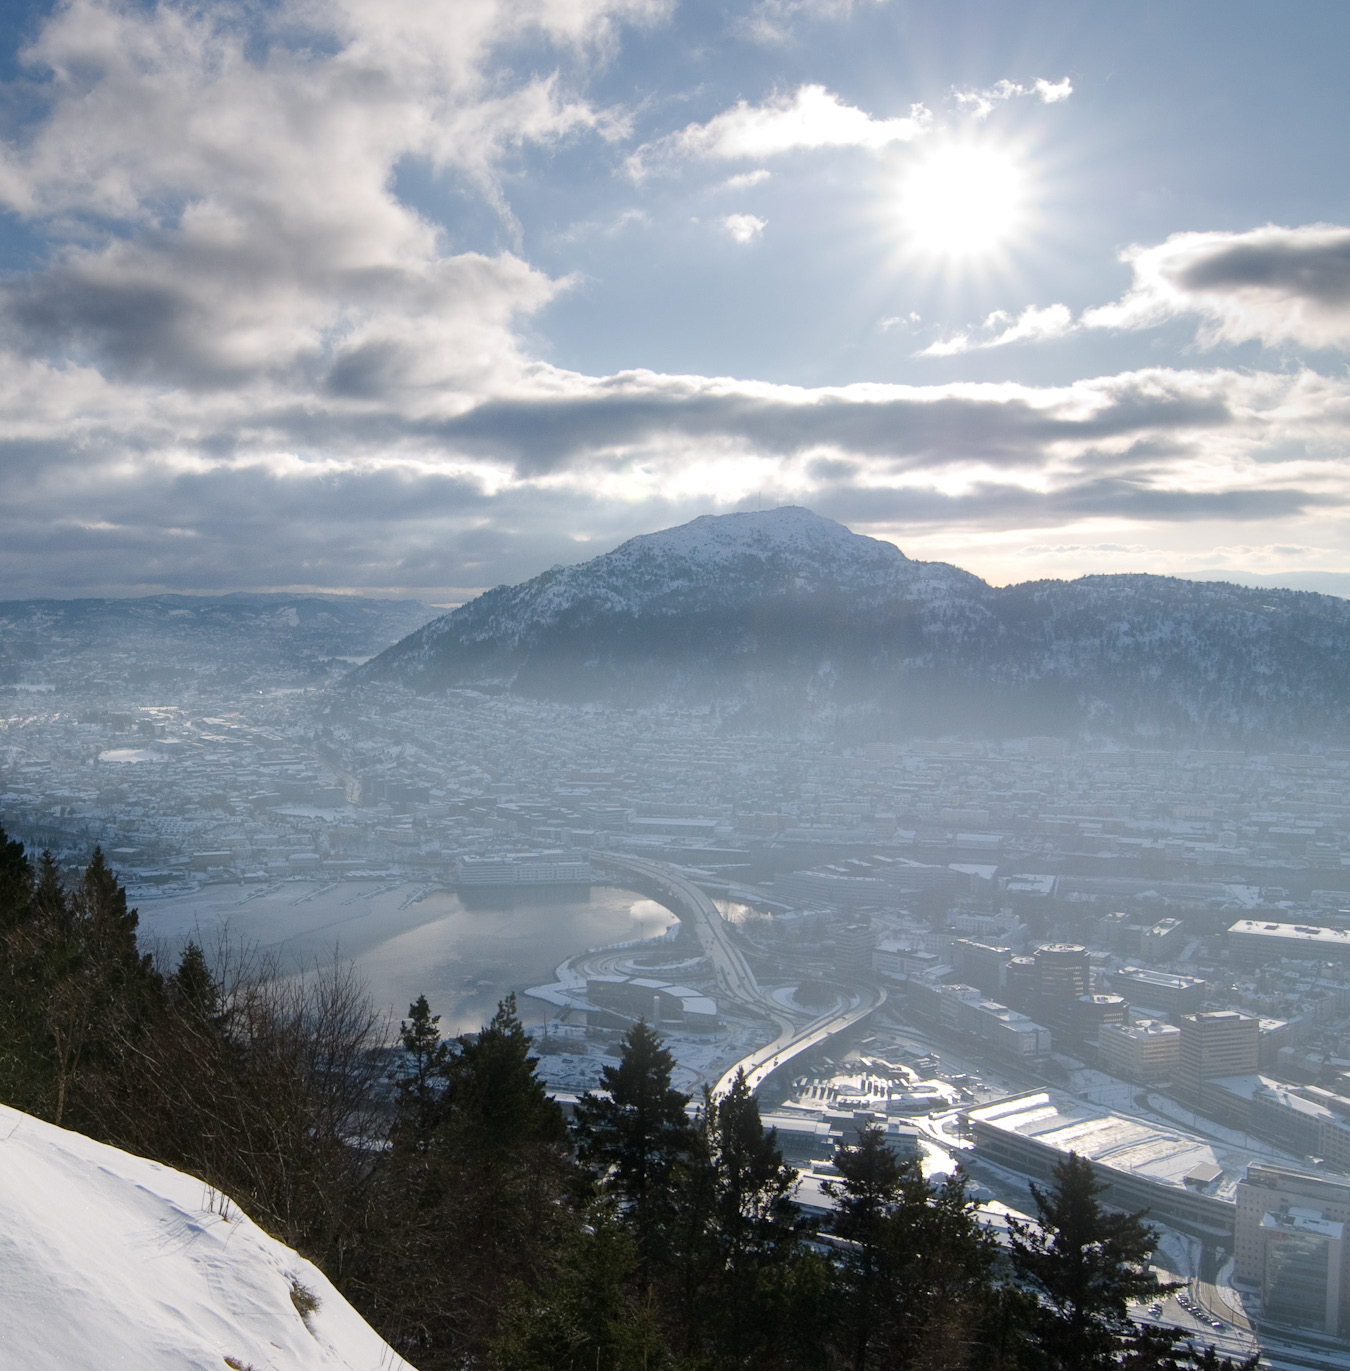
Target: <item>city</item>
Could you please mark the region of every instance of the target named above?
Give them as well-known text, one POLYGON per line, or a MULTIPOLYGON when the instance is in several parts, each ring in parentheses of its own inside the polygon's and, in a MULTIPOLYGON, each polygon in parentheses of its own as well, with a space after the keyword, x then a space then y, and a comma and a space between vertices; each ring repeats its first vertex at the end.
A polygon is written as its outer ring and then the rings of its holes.
POLYGON ((464 691, 433 700, 385 688, 284 687, 232 701, 158 687, 91 692, 52 662, 42 683, 4 690, 0 811, 9 833, 78 865, 100 843, 140 909, 142 931, 177 943, 215 918, 269 947, 346 950, 399 1012, 454 947, 433 948, 447 900, 478 921, 514 919, 535 948, 536 983, 523 982, 530 958, 433 986, 433 1007, 458 1025, 499 993, 519 990, 544 1077, 564 1104, 596 1085, 626 1026, 644 1017, 669 1041, 685 1091, 722 1090, 743 1067, 800 1178, 799 1203, 823 1207, 833 1149, 870 1121, 933 1174, 963 1166, 993 1227, 1032 1208, 1027 1188, 1070 1149, 1092 1160, 1113 1204, 1146 1211, 1164 1235, 1156 1261, 1184 1290, 1137 1316, 1187 1328, 1234 1355, 1261 1346, 1271 1366, 1340 1366, 1350 1309, 1343 1225, 1350 1221, 1350 755, 1089 749, 1049 737, 854 745, 731 733, 712 711, 597 712, 464 691), (607 899, 617 913, 600 945, 565 947, 550 977, 540 964, 572 933, 575 912, 607 899))

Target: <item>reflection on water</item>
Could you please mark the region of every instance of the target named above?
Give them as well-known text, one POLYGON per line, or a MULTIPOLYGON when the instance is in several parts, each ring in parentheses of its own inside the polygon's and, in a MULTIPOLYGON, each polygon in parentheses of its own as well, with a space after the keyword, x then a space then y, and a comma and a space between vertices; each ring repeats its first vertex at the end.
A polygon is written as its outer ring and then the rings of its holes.
MULTIPOLYGON (((171 957, 193 932, 209 950, 223 927, 232 941, 274 950, 296 970, 330 958, 335 947, 358 965, 376 1002, 403 1016, 412 1000, 424 993, 446 1034, 475 1030, 490 1017, 502 995, 551 980, 558 963, 587 948, 660 934, 675 921, 669 910, 636 893, 608 886, 592 886, 589 899, 563 890, 554 898, 532 897, 507 907, 469 908, 453 893, 409 882, 287 882, 276 887, 216 886, 191 895, 141 903, 141 930, 171 957)), ((518 1006, 525 1022, 540 1021, 548 1007, 522 997, 518 1006)))

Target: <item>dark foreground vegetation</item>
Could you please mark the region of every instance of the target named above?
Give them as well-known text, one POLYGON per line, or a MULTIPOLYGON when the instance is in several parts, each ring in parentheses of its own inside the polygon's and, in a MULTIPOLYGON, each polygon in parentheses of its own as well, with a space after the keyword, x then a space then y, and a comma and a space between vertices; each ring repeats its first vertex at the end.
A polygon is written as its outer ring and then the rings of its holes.
POLYGON ((338 963, 299 983, 237 957, 208 958, 192 943, 171 972, 138 949, 135 912, 98 851, 73 890, 46 853, 35 863, 0 831, 0 1100, 37 1116, 197 1174, 279 1237, 313 1258, 374 1327, 421 1371, 482 1367, 508 1371, 693 1371, 741 1367, 1020 1371, 1180 1371, 1231 1365, 1164 1332, 1134 1326, 1127 1305, 1160 1289, 1146 1265, 1155 1237, 1139 1216, 1104 1211, 1088 1163, 1071 1156, 1038 1199, 1041 1225, 1015 1225, 1010 1248, 1000 1248, 978 1222, 960 1175, 937 1185, 893 1155, 875 1128, 836 1153, 835 1212, 824 1226, 809 1221, 791 1199, 795 1180, 743 1082, 689 1116, 688 1098, 671 1087, 672 1058, 645 1023, 633 1027, 601 1094, 586 1097, 572 1128, 545 1093, 510 997, 481 1032, 445 1042, 424 998, 413 1003, 393 1049, 358 983, 338 963))

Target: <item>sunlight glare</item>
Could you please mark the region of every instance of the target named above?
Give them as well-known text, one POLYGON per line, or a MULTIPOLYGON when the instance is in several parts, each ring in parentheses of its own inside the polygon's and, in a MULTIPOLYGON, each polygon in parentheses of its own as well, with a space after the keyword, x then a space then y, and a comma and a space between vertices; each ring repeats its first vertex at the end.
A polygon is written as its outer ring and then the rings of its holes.
POLYGON ((926 254, 952 259, 982 256, 1003 247, 1022 225, 1027 178, 1018 157, 1010 150, 987 144, 950 144, 932 149, 910 170, 901 187, 900 210, 901 223, 913 247, 926 254))

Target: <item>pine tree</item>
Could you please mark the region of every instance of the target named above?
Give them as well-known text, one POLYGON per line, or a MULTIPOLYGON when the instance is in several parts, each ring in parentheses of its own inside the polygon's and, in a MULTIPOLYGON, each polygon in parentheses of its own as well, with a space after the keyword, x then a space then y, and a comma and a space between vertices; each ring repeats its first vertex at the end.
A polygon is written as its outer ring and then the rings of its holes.
POLYGON ((548 1094, 544 1083, 535 1073, 537 1059, 531 1056, 529 1039, 518 1016, 514 993, 501 1001, 491 1021, 475 1035, 461 1036, 445 1070, 449 1080, 449 1105, 442 1131, 446 1144, 479 1167, 491 1170, 509 1159, 519 1158, 541 1147, 561 1147, 567 1140, 566 1122, 560 1106, 548 1094))
POLYGON ((598 1206, 588 1217, 588 1222, 571 1227, 550 1258, 549 1270, 538 1291, 516 1286, 493 1349, 492 1366, 505 1371, 659 1371, 671 1363, 652 1305, 631 1293, 637 1257, 631 1236, 608 1209, 598 1206))
POLYGON ((440 1015, 432 1015, 425 994, 409 1005, 409 1018, 400 1023, 399 1041, 405 1055, 396 1077, 398 1096, 396 1121, 391 1135, 395 1147, 405 1147, 417 1152, 426 1152, 444 1113, 450 1046, 440 1038, 440 1015))
POLYGON ((169 988, 174 1001, 184 1009, 189 1016, 202 1025, 218 1023, 221 1014, 220 989, 210 970, 201 946, 193 939, 189 939, 182 952, 177 968, 169 980, 169 988))
POLYGON ((619 1064, 601 1072, 605 1095, 585 1094, 576 1111, 580 1158, 598 1168, 604 1188, 620 1197, 626 1220, 636 1240, 639 1277, 645 1285, 667 1257, 677 1164, 693 1150, 694 1134, 685 1113, 690 1097, 671 1087, 674 1059, 644 1019, 632 1027, 624 1037, 619 1064))
POLYGON ((900 1165, 880 1128, 873 1126, 860 1130, 857 1144, 838 1148, 833 1162, 843 1179, 839 1182, 825 1182, 825 1192, 836 1201, 832 1231, 854 1245, 845 1263, 848 1314, 847 1324, 851 1326, 847 1358, 856 1371, 865 1369, 874 1337, 885 1276, 883 1238, 885 1222, 899 1195, 900 1165))
POLYGON ((825 1264, 803 1244, 809 1228, 792 1196, 798 1173, 784 1162, 775 1131, 764 1128, 756 1099, 740 1070, 722 1098, 705 1095, 699 1143, 678 1192, 682 1212, 675 1230, 682 1240, 680 1258, 685 1268, 683 1318, 687 1347, 701 1343, 705 1357, 718 1367, 813 1365, 823 1357, 822 1313, 824 1289, 828 1282, 825 1264))
POLYGON ((9 838, 4 829, 0 826, 0 939, 23 922, 32 899, 33 871, 22 843, 9 838))
POLYGON ((46 1071, 40 1060, 40 1029, 43 1007, 40 983, 35 975, 36 947, 33 931, 33 902, 35 874, 22 844, 9 838, 0 827, 0 1101, 32 1112, 42 1096, 46 1071))
POLYGON ((860 1131, 857 1145, 838 1149, 834 1163, 844 1179, 828 1186, 837 1201, 833 1230, 852 1244, 844 1262, 848 1356, 856 1371, 872 1368, 918 1371, 922 1368, 961 1368, 983 1357, 979 1329, 982 1316, 994 1294, 994 1245, 978 1218, 959 1172, 936 1185, 924 1177, 918 1161, 899 1162, 887 1144, 882 1128, 871 1126, 860 1131))
POLYGON ((1106 1187, 1096 1179, 1091 1162, 1075 1153, 1055 1164, 1051 1189, 1031 1188, 1039 1215, 1039 1223, 1010 1220, 1011 1256, 1019 1276, 1039 1298, 1035 1335, 1046 1371, 1094 1371, 1114 1367, 1137 1335, 1127 1311, 1131 1302, 1154 1296, 1164 1289, 1148 1265, 1158 1236, 1143 1220, 1143 1212, 1119 1213, 1106 1210, 1098 1199, 1106 1187))
POLYGON ((514 996, 507 996, 481 1031, 444 1044, 424 998, 413 1003, 399 1039, 412 1059, 391 1148, 378 1166, 379 1214, 364 1242, 358 1279, 368 1307, 392 1344, 425 1371, 482 1365, 501 1327, 505 1296, 510 1290, 535 1291, 545 1281, 552 1252, 573 1221, 567 1202, 574 1187, 565 1118, 537 1075, 514 996))

